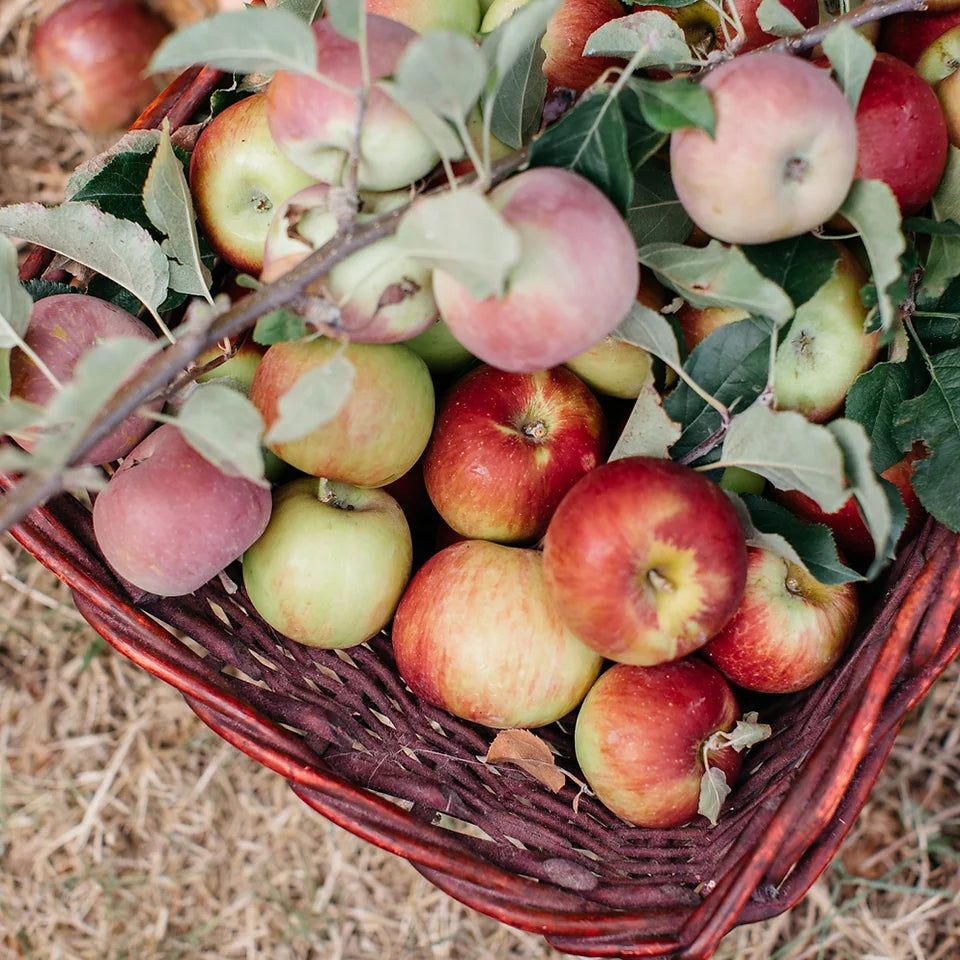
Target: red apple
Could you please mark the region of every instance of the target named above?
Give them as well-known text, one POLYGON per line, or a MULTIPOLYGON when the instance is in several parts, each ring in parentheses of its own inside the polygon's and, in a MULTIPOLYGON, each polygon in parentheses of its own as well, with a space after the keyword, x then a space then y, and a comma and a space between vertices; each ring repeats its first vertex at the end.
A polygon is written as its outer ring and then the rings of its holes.
POLYGON ((269 444, 269 448, 286 462, 302 472, 365 487, 381 487, 402 476, 415 464, 428 443, 434 420, 434 390, 426 363, 401 344, 343 344, 324 338, 311 341, 277 343, 270 347, 259 364, 250 391, 250 398, 263 417, 268 431, 278 419, 280 399, 302 375, 341 355, 355 367, 353 386, 338 413, 330 420, 299 439, 269 444))
POLYGON ((504 219, 520 235, 521 249, 520 260, 509 273, 505 295, 476 300, 463 283, 441 269, 434 270, 434 294, 441 314, 458 341, 478 358, 500 369, 515 372, 530 372, 560 365, 598 342, 619 324, 633 303, 639 275, 634 239, 616 208, 594 184, 565 169, 539 166, 525 171, 497 186, 488 197, 504 219))
MULTIPOLYGON (((282 152, 294 164, 323 181, 331 150, 344 161, 353 141, 359 100, 353 93, 341 92, 309 75, 277 70, 267 90, 267 115, 271 133, 282 152)), ((361 189, 390 190, 408 185, 428 173, 440 158, 432 144, 413 119, 379 88, 372 88, 361 128, 358 182, 361 189)), ((352 90, 361 87, 363 79, 358 44, 336 32, 326 18, 313 24, 317 47, 317 70, 335 82, 352 90)), ((418 35, 407 26, 382 17, 367 15, 367 36, 370 76, 375 81, 393 74, 406 48, 418 35)))
MULTIPOLYGON (((592 33, 608 21, 624 16, 625 10, 619 0, 562 0, 559 8, 549 20, 542 43, 546 56, 542 69, 547 79, 548 89, 565 88, 581 93, 594 83, 609 68, 624 65, 622 60, 604 57, 584 57, 583 52, 586 42, 592 33)), ((530 0, 493 0, 484 16, 480 29, 483 34, 490 33, 530 0)))
POLYGON ((651 665, 680 658, 703 645, 733 614, 742 596, 746 573, 746 548, 742 528, 730 501, 718 486, 690 468, 671 461, 644 457, 630 457, 602 465, 584 476, 562 500, 549 525, 544 542, 544 573, 549 594, 563 620, 581 640, 609 659, 632 664, 651 665))
POLYGON ((266 235, 277 208, 295 193, 316 182, 314 178, 293 165, 280 153, 269 132, 266 119, 264 94, 254 94, 229 106, 216 116, 201 133, 191 157, 190 186, 199 226, 214 251, 239 271, 258 274, 262 266, 266 235))
POLYGON ((748 571, 744 597, 732 619, 702 648, 702 654, 734 684, 747 689, 768 693, 789 693, 805 689, 823 678, 838 662, 853 635, 858 613, 857 590, 855 584, 823 585, 802 568, 767 550, 752 547, 748 551, 748 571))
POLYGON ((450 546, 433 556, 411 580, 398 607, 391 633, 398 671, 415 695, 461 718, 499 728, 542 726, 561 718, 578 705, 599 673, 602 658, 578 641, 557 616, 544 588, 542 555, 537 551, 470 539, 450 546))
POLYGON ((693 221, 711 236, 732 243, 763 243, 798 235, 821 225, 839 209, 852 183, 857 157, 857 137, 854 113, 839 86, 829 76, 806 61, 784 53, 762 52, 729 60, 710 73, 702 83, 711 96, 716 115, 716 138, 701 129, 687 128, 672 133, 670 151, 672 179, 680 201, 693 221))
POLYGON ((118 574, 142 589, 161 596, 177 596, 193 592, 242 554, 263 532, 270 514, 270 490, 240 476, 228 476, 187 444, 175 424, 163 424, 143 440, 126 458, 94 502, 93 527, 101 553, 118 574))
POLYGON ((424 480, 432 502, 446 523, 465 537, 509 543, 531 542, 541 538, 558 503, 576 481, 603 460, 607 446, 606 424, 597 400, 579 378, 563 367, 527 374, 508 373, 483 365, 468 373, 451 388, 440 407, 432 437, 423 458, 424 480))
POLYGON ((743 309, 732 307, 696 307, 686 302, 676 315, 688 351, 692 351, 700 342, 716 330, 731 323, 747 318, 750 314, 743 309))
MULTIPOLYGON (((716 732, 732 730, 740 714, 733 692, 719 672, 703 662, 692 658, 655 666, 616 665, 604 673, 587 694, 578 714, 575 731, 576 757, 585 778, 602 803, 622 819, 642 827, 664 829, 684 824, 697 815, 703 766, 704 743, 716 732)), ((709 766, 720 769, 731 786, 741 768, 741 756, 730 747, 707 751, 709 766)))
MULTIPOLYGON (((84 355, 101 341, 119 337, 133 337, 152 342, 156 339, 147 326, 126 311, 110 303, 88 295, 76 293, 52 295, 35 302, 24 340, 62 385, 71 382, 77 364, 84 355)), ((151 418, 133 413, 107 436, 94 445, 83 458, 83 462, 97 464, 110 462, 126 455, 156 424, 151 418)), ((45 407, 55 394, 55 386, 20 348, 10 352, 11 396, 45 407)), ((28 452, 34 448, 34 440, 22 434, 17 440, 28 452)), ((151 410, 160 411, 163 401, 151 404, 151 410)))
POLYGON ((270 521, 262 535, 246 551, 243 558, 244 587, 259 616, 287 637, 311 646, 338 648, 354 646, 377 634, 390 620, 410 575, 413 554, 409 526, 397 502, 385 491, 364 489, 347 484, 307 477, 292 481, 275 491, 270 521))
POLYGON ((952 10, 945 12, 902 13, 883 19, 878 49, 902 60, 911 66, 915 66, 925 50, 946 32, 960 25, 960 10, 952 10))
POLYGON ((155 49, 169 32, 169 26, 135 0, 69 0, 38 25, 33 35, 31 52, 34 70, 54 101, 86 130, 96 132, 116 130, 127 126, 155 97, 162 85, 157 78, 145 75, 145 69, 155 49))

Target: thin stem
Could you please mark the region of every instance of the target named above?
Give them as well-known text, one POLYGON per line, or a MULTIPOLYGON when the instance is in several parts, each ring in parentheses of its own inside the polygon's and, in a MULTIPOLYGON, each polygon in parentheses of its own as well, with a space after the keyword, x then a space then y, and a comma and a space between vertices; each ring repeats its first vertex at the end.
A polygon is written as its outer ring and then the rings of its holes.
POLYGON ((455 125, 468 157, 473 165, 477 174, 481 191, 485 193, 490 188, 490 168, 480 155, 470 135, 465 122, 463 118, 458 116, 455 120, 455 125))
POLYGON ((724 429, 729 425, 731 416, 728 408, 700 386, 682 367, 672 364, 668 364, 685 384, 699 397, 706 403, 719 413, 724 429))

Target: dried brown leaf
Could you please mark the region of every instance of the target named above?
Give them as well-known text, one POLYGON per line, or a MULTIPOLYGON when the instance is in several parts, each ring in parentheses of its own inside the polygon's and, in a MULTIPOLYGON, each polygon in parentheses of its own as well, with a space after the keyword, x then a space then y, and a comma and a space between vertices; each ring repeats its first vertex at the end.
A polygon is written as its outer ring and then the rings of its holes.
POLYGON ((492 743, 484 761, 488 763, 510 763, 519 767, 543 784, 554 793, 558 793, 566 781, 566 774, 555 766, 554 756, 546 742, 528 730, 520 729, 510 729, 499 732, 492 743))

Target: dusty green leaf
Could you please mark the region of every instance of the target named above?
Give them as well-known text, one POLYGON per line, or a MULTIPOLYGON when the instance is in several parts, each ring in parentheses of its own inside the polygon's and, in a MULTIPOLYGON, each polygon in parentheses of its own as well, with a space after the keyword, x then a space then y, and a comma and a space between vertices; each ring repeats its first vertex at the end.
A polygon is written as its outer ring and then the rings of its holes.
POLYGON ((278 9, 282 9, 295 15, 309 24, 313 22, 318 16, 323 4, 323 0, 278 0, 275 5, 278 9))
POLYGON ((650 126, 657 130, 669 133, 675 130, 691 127, 705 130, 712 138, 715 134, 716 118, 710 95, 702 85, 683 78, 657 81, 634 77, 628 82, 639 95, 641 112, 650 126))
POLYGON ((514 12, 492 32, 483 38, 481 49, 491 69, 496 70, 496 76, 494 90, 533 42, 538 42, 545 32, 548 21, 560 6, 562 0, 532 0, 514 12))
POLYGON ((778 37, 791 36, 802 32, 806 29, 793 12, 788 9, 778 0, 762 0, 756 11, 757 20, 760 27, 764 32, 778 37))
POLYGON ((326 14, 335 32, 358 43, 361 31, 365 21, 365 6, 363 0, 326 0, 325 5, 326 14))
POLYGON ((0 348, 12 348, 20 343, 27 330, 34 300, 19 282, 18 273, 17 251, 13 243, 6 236, 0 236, 0 348))
POLYGON ((613 333, 614 337, 642 348, 674 368, 679 368, 681 364, 679 350, 675 333, 670 324, 664 316, 638 302, 634 302, 628 314, 613 333))
POLYGON ((303 437, 337 416, 352 391, 355 372, 353 364, 344 356, 337 355, 324 363, 305 372, 278 401, 278 417, 264 438, 267 445, 286 443, 303 437))
POLYGON ((514 149, 519 149, 527 144, 540 126, 547 85, 546 77, 542 69, 545 58, 545 53, 539 41, 533 41, 503 76, 499 77, 495 93, 484 97, 484 112, 490 111, 490 130, 493 136, 514 149))
MULTIPOLYGON (((877 54, 872 44, 849 24, 841 21, 834 26, 827 35, 822 44, 824 51, 852 109, 856 111, 862 90, 877 54)), ((764 3, 778 2, 776 0, 763 0, 764 3)))
MULTIPOLYGON (((960 275, 960 236, 949 233, 934 235, 931 239, 918 299, 937 300, 943 295, 952 280, 960 275)), ((950 145, 948 155, 948 161, 941 181, 931 201, 932 211, 938 223, 960 222, 960 148, 950 145)))
POLYGON ((258 319, 253 334, 253 338, 256 343, 263 345, 270 345, 276 343, 297 340, 306 335, 307 331, 306 321, 303 315, 286 309, 280 308, 264 315, 258 319))
POLYGON ((444 117, 432 109, 424 102, 410 95, 408 91, 390 80, 379 80, 376 85, 407 112, 431 143, 441 157, 451 160, 460 159, 464 154, 464 148, 459 136, 444 117))
POLYGON ((660 11, 645 10, 607 21, 588 37, 583 52, 584 56, 605 56, 618 57, 629 60, 640 54, 634 62, 635 70, 652 66, 664 66, 670 68, 692 64, 691 52, 687 44, 682 30, 673 18, 660 11))
POLYGON ((831 242, 820 240, 808 233, 797 237, 760 245, 747 245, 740 247, 748 260, 765 276, 781 287, 797 308, 813 297, 832 276, 839 258, 837 247, 831 242))
POLYGON ((667 164, 653 157, 635 172, 633 186, 633 196, 627 211, 626 220, 638 247, 644 247, 657 243, 683 243, 689 236, 694 225, 677 197, 667 164))
POLYGON ((698 809, 698 813, 707 818, 712 826, 717 826, 720 811, 724 802, 731 791, 723 771, 716 767, 708 767, 701 778, 698 809))
POLYGON ((733 730, 722 734, 726 746, 739 753, 771 737, 773 728, 769 725, 757 722, 758 714, 754 712, 743 715, 742 719, 737 721, 733 730))
POLYGON ((408 99, 422 103, 434 112, 451 120, 462 120, 472 108, 480 96, 487 78, 488 65, 481 51, 465 35, 451 31, 435 30, 421 36, 409 45, 399 63, 394 77, 396 85, 404 91, 408 99))
POLYGON ((680 425, 670 419, 664 409, 662 399, 654 384, 652 371, 643 386, 622 432, 609 457, 610 461, 630 456, 646 456, 666 459, 670 448, 679 438, 681 431, 680 425))

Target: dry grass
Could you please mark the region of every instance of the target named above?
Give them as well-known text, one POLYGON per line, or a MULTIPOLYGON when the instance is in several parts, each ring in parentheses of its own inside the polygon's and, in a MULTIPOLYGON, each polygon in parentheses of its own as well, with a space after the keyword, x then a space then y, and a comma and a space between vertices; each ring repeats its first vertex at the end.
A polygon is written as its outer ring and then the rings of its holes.
MULTIPOLYGON (((0 549, 0 959, 80 960, 246 958, 348 960, 559 958, 538 937, 511 930, 460 906, 427 883, 404 861, 370 847, 318 817, 291 795, 282 781, 221 741, 190 712, 178 694, 115 654, 81 621, 62 585, 6 539, 0 549)), ((957 960, 960 952, 960 675, 956 663, 909 719, 877 787, 837 858, 798 908, 772 921, 732 932, 716 955, 720 960, 957 960)), ((0 0, 0 202, 59 199, 66 177, 81 159, 105 145, 79 133, 33 88, 24 59, 31 19, 58 0, 0 0)))

